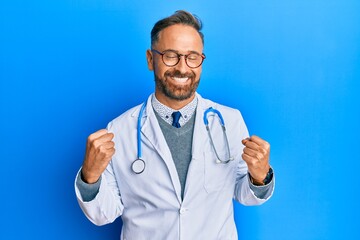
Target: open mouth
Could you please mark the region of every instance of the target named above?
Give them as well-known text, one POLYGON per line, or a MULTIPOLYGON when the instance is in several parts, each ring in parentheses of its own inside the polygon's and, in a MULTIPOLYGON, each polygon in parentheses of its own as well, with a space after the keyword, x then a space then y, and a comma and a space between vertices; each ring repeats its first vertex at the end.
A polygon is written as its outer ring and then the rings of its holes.
POLYGON ((185 83, 191 78, 187 77, 171 77, 171 79, 178 83, 185 83))

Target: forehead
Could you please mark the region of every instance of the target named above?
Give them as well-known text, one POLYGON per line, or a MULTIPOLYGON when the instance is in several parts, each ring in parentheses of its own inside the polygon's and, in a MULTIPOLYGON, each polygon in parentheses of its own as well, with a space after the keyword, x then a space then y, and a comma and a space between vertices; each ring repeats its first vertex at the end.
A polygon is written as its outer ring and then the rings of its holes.
POLYGON ((154 45, 162 51, 167 49, 171 49, 176 50, 182 52, 195 51, 202 52, 203 46, 202 40, 197 30, 190 26, 178 24, 167 27, 159 33, 159 37, 158 42, 154 45))

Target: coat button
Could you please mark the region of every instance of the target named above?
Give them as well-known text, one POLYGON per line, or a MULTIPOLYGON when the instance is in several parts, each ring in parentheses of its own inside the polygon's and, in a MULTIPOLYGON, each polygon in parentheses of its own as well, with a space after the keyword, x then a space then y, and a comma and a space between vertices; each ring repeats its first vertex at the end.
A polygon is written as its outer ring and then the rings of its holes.
POLYGON ((188 209, 184 208, 180 208, 179 213, 181 214, 185 213, 188 209))

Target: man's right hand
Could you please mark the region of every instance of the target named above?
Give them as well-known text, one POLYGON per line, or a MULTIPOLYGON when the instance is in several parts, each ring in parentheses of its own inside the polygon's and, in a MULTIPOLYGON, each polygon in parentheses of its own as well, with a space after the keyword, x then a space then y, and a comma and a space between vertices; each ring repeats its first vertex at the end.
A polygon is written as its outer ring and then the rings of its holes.
POLYGON ((115 152, 114 143, 112 140, 115 134, 109 133, 106 129, 102 129, 90 135, 87 140, 85 159, 83 163, 81 174, 82 174, 82 180, 87 183, 90 184, 97 182, 101 175, 104 171, 112 158, 112 157, 115 152))

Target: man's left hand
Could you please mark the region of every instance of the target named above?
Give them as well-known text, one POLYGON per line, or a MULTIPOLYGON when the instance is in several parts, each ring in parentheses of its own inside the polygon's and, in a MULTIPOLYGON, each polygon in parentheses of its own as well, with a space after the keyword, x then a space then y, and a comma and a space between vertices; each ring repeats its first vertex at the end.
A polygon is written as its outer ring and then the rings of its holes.
POLYGON ((270 148, 270 144, 264 140, 257 136, 254 135, 250 137, 242 140, 242 143, 245 147, 242 156, 243 160, 247 163, 248 169, 252 179, 252 182, 256 185, 264 185, 264 180, 270 168, 269 161, 270 148))

